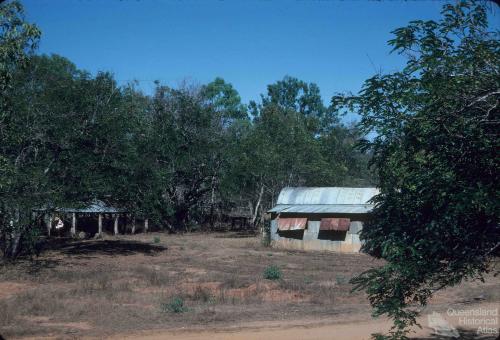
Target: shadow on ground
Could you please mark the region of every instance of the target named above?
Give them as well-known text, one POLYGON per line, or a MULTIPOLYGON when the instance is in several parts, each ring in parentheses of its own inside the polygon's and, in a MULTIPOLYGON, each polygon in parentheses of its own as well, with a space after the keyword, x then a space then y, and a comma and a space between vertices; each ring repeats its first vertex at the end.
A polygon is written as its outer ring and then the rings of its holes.
POLYGON ((240 232, 234 232, 226 233, 215 236, 215 238, 252 238, 256 236, 256 235, 255 231, 242 231, 240 232))
POLYGON ((152 256, 166 250, 166 247, 159 245, 155 245, 137 241, 129 240, 89 240, 75 241, 70 238, 58 238, 45 241, 42 246, 43 252, 48 251, 54 251, 62 254, 71 256, 74 255, 78 256, 107 255, 111 256, 120 255, 127 255, 142 254, 152 256))
POLYGON ((56 250, 65 255, 111 255, 109 256, 118 255, 122 256, 124 255, 143 254, 152 256, 166 250, 167 248, 163 246, 149 244, 136 241, 122 240, 96 240, 94 241, 88 241, 72 242, 59 246, 56 250))

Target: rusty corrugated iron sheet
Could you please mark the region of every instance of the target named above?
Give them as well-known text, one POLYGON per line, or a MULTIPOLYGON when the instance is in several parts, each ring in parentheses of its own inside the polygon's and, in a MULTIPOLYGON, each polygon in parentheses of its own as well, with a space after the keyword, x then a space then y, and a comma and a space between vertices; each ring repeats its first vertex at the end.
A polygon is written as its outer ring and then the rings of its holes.
POLYGON ((322 218, 320 224, 320 230, 330 230, 341 231, 345 231, 349 230, 350 223, 350 219, 346 218, 322 218))
POLYGON ((307 224, 307 218, 279 218, 278 221, 278 230, 284 231, 289 230, 303 230, 307 224))

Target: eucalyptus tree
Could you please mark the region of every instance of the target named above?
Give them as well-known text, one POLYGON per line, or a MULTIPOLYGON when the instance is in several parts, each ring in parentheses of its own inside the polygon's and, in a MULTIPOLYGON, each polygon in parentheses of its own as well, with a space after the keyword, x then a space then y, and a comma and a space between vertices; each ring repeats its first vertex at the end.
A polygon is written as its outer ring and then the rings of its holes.
POLYGON ((171 229, 187 229, 193 224, 203 222, 206 207, 209 207, 212 217, 215 201, 228 161, 226 149, 228 142, 229 130, 235 121, 246 116, 244 106, 241 105, 239 96, 231 85, 218 78, 213 82, 201 87, 183 87, 175 89, 159 85, 153 98, 152 121, 153 129, 152 136, 156 167, 160 181, 158 187, 161 192, 157 195, 163 199, 163 215, 171 229))
POLYGON ((358 131, 355 127, 349 128, 342 124, 334 107, 324 105, 318 85, 287 76, 281 80, 267 86, 267 94, 261 95, 262 103, 250 102, 249 112, 252 117, 252 125, 239 131, 242 137, 238 147, 233 165, 238 177, 238 186, 248 201, 254 223, 258 222, 264 211, 274 204, 281 189, 286 186, 325 186, 358 185, 369 183, 370 173, 366 170, 367 164, 365 157, 355 148, 358 131))
POLYGON ((18 115, 13 109, 11 93, 12 93, 12 77, 17 70, 23 67, 36 46, 41 33, 36 26, 25 21, 23 8, 19 2, 13 1, 0 3, 0 237, 4 255, 11 256, 16 254, 21 236, 24 231, 30 217, 23 214, 24 208, 32 198, 18 195, 18 190, 29 190, 32 186, 26 176, 30 176, 29 171, 19 174, 25 167, 28 162, 27 158, 28 153, 32 153, 36 146, 33 141, 24 139, 27 132, 15 127, 13 123, 18 119, 18 115))
POLYGON ((500 87, 500 45, 498 31, 490 31, 488 27, 487 10, 483 2, 460 1, 455 4, 444 4, 440 21, 413 21, 406 26, 393 31, 394 37, 389 43, 395 51, 407 58, 406 68, 399 72, 377 75, 367 80, 358 96, 335 100, 362 115, 361 126, 365 133, 375 131, 375 137, 363 143, 373 154, 373 164, 378 174, 381 193, 375 199, 376 206, 373 212, 373 220, 365 225, 361 235, 364 242, 363 251, 373 256, 386 259, 386 265, 366 272, 353 280, 358 289, 365 289, 377 315, 385 314, 394 319, 394 327, 388 336, 395 339, 405 338, 409 327, 414 324, 420 308, 425 305, 435 291, 458 284, 465 280, 484 279, 484 274, 492 269, 491 262, 499 253, 500 240, 499 215, 499 167, 498 146, 500 87))

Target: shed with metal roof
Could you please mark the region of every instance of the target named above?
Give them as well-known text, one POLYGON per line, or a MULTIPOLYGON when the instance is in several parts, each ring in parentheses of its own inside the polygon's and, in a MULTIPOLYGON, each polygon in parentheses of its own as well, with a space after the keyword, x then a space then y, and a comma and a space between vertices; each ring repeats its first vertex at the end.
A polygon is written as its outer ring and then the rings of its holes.
MULTIPOLYGON (((55 223, 55 229, 64 228, 64 219, 70 219, 71 225, 69 232, 74 237, 77 233, 77 218, 97 217, 97 229, 96 233, 98 236, 103 234, 103 222, 107 222, 104 219, 113 220, 113 232, 116 236, 119 232, 119 224, 120 218, 126 223, 129 219, 131 232, 135 234, 136 228, 136 220, 135 216, 129 216, 128 212, 124 209, 117 208, 107 204, 100 200, 94 200, 91 204, 80 208, 72 207, 56 207, 48 205, 42 208, 33 209, 33 212, 41 213, 47 229, 47 235, 50 236, 55 223)), ((144 231, 147 232, 149 227, 149 221, 146 217, 144 220, 144 231)))
POLYGON ((308 250, 327 250, 345 252, 359 252, 361 245, 359 234, 363 225, 370 217, 370 213, 373 208, 372 198, 379 193, 377 188, 325 187, 286 187, 280 193, 276 206, 269 210, 271 217, 270 237, 272 246, 282 248, 308 250))

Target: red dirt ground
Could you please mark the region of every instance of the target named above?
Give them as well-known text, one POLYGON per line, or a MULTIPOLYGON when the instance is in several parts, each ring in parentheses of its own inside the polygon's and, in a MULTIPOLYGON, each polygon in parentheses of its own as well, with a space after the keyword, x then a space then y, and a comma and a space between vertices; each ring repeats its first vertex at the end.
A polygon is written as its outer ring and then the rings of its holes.
MULTIPOLYGON (((175 340, 222 339, 248 340, 259 339, 368 339, 371 333, 386 331, 391 325, 386 319, 371 319, 371 309, 364 294, 360 292, 351 292, 350 278, 380 263, 365 255, 277 250, 260 246, 259 238, 249 235, 230 233, 175 235, 154 233, 103 238, 103 240, 71 241, 54 239, 51 246, 33 262, 27 260, 15 265, 3 264, 0 268, 0 335, 7 339, 102 339, 171 339, 175 340), (280 280, 272 281, 263 278, 263 272, 270 265, 278 266, 284 274, 280 280), (175 313, 170 309, 174 297, 184 302, 182 313, 175 313)), ((481 307, 491 309, 500 308, 500 278, 491 277, 484 283, 466 283, 439 293, 422 314, 421 323, 423 328, 412 336, 419 339, 433 339, 431 330, 427 325, 427 314, 435 311, 440 313, 453 325, 462 326, 458 319, 446 315, 447 308, 466 309, 481 307)), ((496 335, 481 337, 474 333, 477 327, 459 328, 463 339, 495 339, 496 335)))

